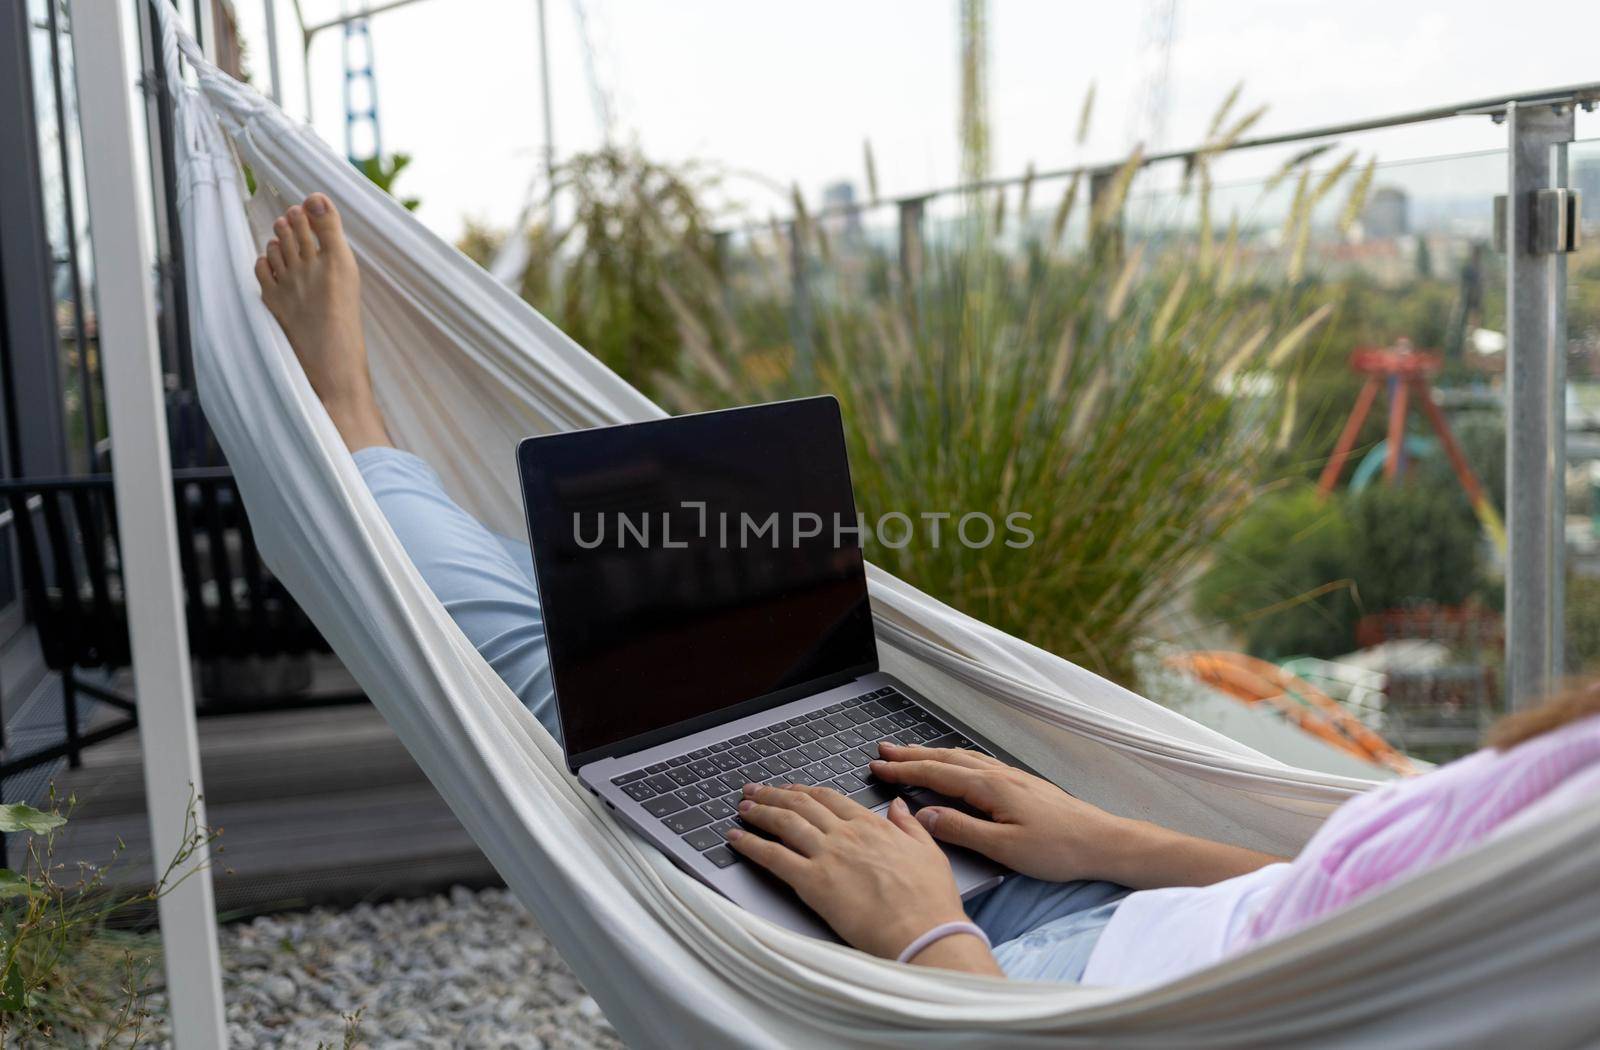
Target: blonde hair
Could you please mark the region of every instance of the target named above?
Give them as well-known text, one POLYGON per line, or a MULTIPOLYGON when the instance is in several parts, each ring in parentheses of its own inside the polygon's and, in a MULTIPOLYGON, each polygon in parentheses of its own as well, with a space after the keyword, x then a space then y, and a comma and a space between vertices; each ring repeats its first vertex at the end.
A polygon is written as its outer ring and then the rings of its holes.
POLYGON ((1503 750, 1511 748, 1523 742, 1592 715, 1600 715, 1600 679, 1590 679, 1574 683, 1537 707, 1504 716, 1491 726, 1485 738, 1485 746, 1503 750))

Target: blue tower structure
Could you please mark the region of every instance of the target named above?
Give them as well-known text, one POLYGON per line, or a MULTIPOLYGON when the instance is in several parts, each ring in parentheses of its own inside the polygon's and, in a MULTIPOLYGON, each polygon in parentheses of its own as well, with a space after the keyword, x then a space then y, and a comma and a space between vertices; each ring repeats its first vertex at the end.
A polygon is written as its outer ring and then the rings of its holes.
MULTIPOLYGON (((348 160, 357 165, 382 156, 382 150, 373 49, 369 19, 362 17, 346 23, 343 28, 344 96, 345 110, 345 143, 348 160)), ((363 0, 359 10, 363 14, 368 8, 363 0)))

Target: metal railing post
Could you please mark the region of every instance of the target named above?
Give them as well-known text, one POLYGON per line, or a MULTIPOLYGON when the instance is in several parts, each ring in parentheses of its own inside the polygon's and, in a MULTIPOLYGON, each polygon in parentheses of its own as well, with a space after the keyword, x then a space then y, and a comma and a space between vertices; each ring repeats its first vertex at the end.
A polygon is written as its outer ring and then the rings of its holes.
POLYGON ((803 390, 809 391, 815 375, 813 356, 813 322, 805 223, 792 220, 788 225, 788 236, 791 270, 791 326, 794 351, 794 373, 803 390))
POLYGON ((1563 673, 1565 462, 1566 245, 1550 218, 1566 215, 1567 144, 1575 137, 1571 104, 1510 104, 1504 108, 1509 138, 1507 196, 1504 210, 1507 286, 1507 436, 1506 697, 1508 708, 1527 707, 1547 694, 1563 673))
POLYGON ((898 251, 900 274, 906 296, 913 296, 921 278, 924 256, 924 231, 925 199, 913 198, 898 202, 898 251))

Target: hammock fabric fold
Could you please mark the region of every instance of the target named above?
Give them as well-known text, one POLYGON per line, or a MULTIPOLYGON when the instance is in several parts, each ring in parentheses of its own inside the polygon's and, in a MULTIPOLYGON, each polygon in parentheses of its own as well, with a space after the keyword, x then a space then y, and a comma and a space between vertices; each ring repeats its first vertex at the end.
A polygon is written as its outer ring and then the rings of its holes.
MULTIPOLYGON (((559 748, 461 634, 406 558, 257 292, 252 266, 274 214, 317 189, 335 199, 362 269, 366 333, 378 395, 399 444, 431 462, 459 503, 505 534, 522 535, 512 449, 525 435, 660 416, 662 411, 418 221, 299 124, 203 60, 166 3, 157 1, 176 111, 179 205, 201 401, 235 472, 263 555, 328 639, 482 849, 632 1045, 789 1047, 1394 1045, 1451 1047, 1580 1042, 1600 1031, 1600 811, 1538 826, 1384 892, 1319 925, 1166 986, 1129 990, 1005 982, 895 965, 791 933, 744 913, 690 879, 612 819, 565 771, 559 748)), ((1368 783, 1285 766, 1069 663, 954 611, 879 569, 869 578, 885 666, 1079 795, 1116 811, 1261 849, 1293 853, 1336 805, 1368 783)))

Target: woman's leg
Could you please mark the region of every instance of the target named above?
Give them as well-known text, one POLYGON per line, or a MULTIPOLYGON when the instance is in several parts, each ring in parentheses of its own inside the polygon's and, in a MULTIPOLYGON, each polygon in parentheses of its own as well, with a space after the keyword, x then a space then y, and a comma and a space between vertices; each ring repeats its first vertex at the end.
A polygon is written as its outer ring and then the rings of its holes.
POLYGON ((494 534, 445 495, 435 472, 418 457, 392 447, 384 420, 372 392, 360 319, 359 272, 331 200, 315 193, 274 222, 275 236, 255 266, 264 301, 282 326, 308 378, 354 457, 371 492, 418 570, 467 637, 520 698, 554 735, 558 729, 541 613, 526 545, 494 534))
POLYGON ((558 734, 548 656, 540 608, 527 546, 494 534, 445 495, 434 470, 415 455, 389 447, 368 447, 354 454, 356 462, 377 503, 424 580, 474 646, 553 735, 558 734))
POLYGON ((994 956, 1009 978, 1048 981, 1074 981, 1080 979, 1098 937, 1116 906, 1130 892, 1127 888, 1104 881, 1046 882, 1024 876, 1010 876, 997 888, 967 903, 968 916, 987 933, 994 947, 994 956))

